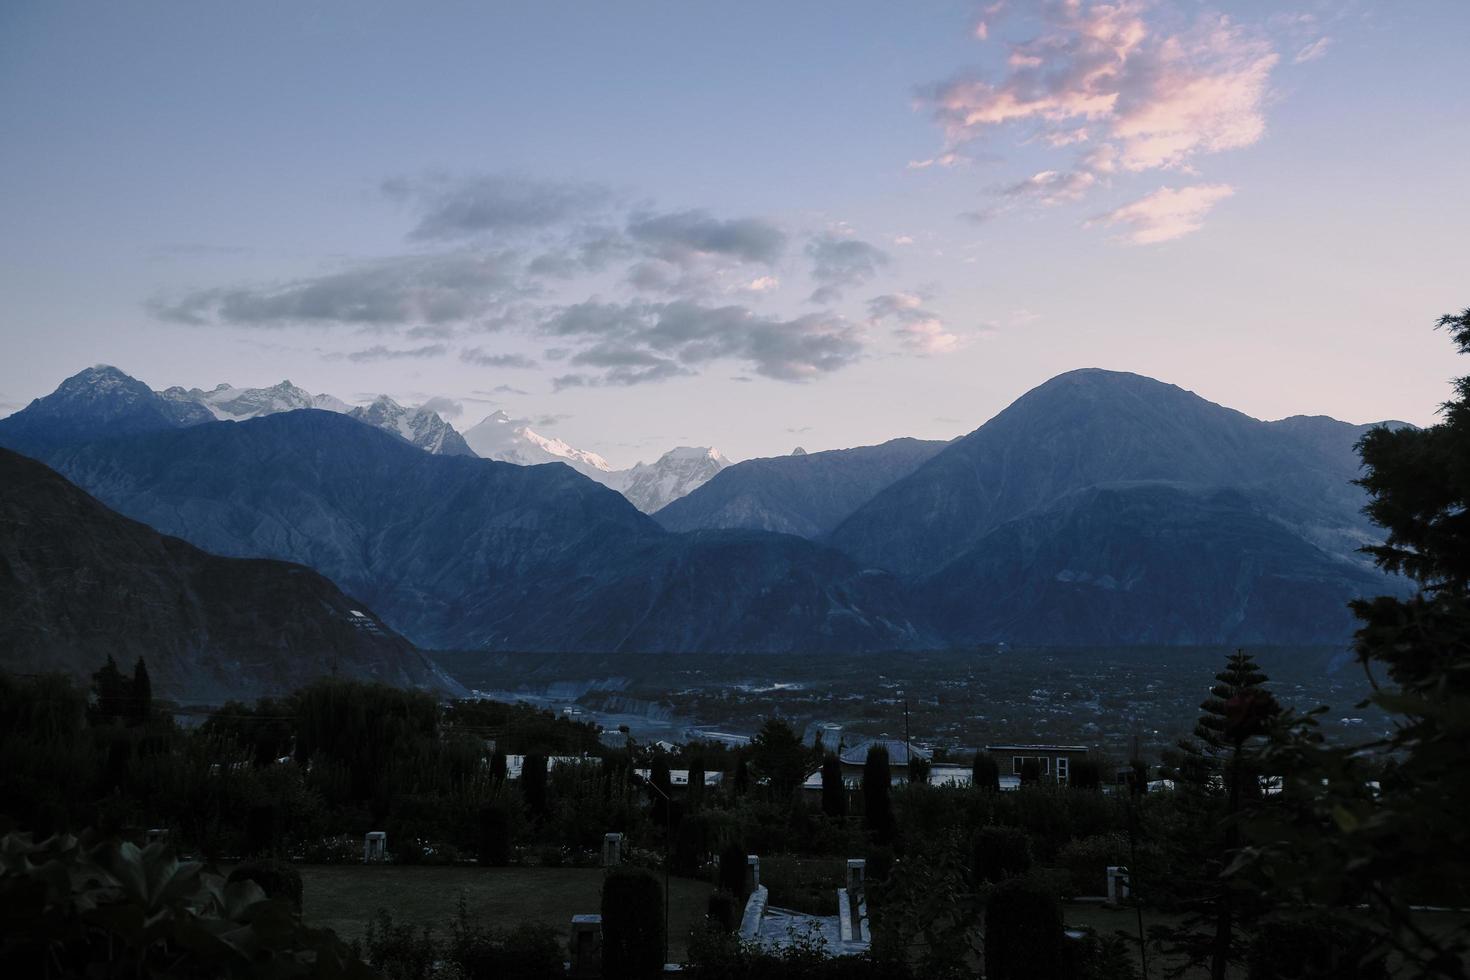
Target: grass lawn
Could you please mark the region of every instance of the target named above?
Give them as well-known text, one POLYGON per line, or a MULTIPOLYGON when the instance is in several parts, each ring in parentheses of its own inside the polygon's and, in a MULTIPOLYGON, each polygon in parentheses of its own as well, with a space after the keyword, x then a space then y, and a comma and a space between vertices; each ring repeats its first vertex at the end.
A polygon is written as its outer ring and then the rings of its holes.
MULTIPOLYGON (((303 878, 303 916, 310 925, 333 928, 346 942, 360 937, 377 909, 386 908, 398 922, 432 926, 437 934, 446 935, 462 895, 472 919, 485 926, 508 927, 524 922, 546 923, 568 938, 572 915, 599 912, 603 873, 600 869, 530 868, 426 867, 340 865, 336 866, 297 866, 303 878)), ((704 916, 712 884, 673 876, 670 880, 670 953, 673 960, 683 961, 690 929, 704 916)))

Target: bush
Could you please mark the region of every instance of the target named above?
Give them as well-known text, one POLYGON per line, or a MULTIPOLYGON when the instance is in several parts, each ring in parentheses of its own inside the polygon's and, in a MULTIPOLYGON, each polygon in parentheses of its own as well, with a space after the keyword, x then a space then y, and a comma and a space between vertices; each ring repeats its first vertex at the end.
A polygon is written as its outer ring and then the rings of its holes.
POLYGON ((1129 850, 1127 840, 1122 835, 1114 833, 1098 835, 1071 841, 1062 847, 1057 856, 1057 862, 1068 872, 1068 892, 1072 895, 1098 896, 1107 894, 1106 883, 1106 867, 1117 865, 1127 865, 1129 850))
POLYGON ((970 869, 972 883, 977 887, 987 883, 996 883, 1025 874, 1031 867, 1032 861, 1029 835, 1017 828, 992 826, 979 828, 972 841, 970 869))
POLYGON ((1260 923, 1247 955, 1248 980, 1375 980, 1386 980, 1389 974, 1381 951, 1374 955, 1375 944, 1371 933, 1352 923, 1329 913, 1319 912, 1298 917, 1270 919, 1260 923))
POLYGON ((1000 772, 998 763, 994 757, 987 753, 981 752, 976 755, 972 765, 972 785, 979 790, 993 792, 999 792, 999 780, 1000 772))
POLYGON ((662 886, 656 877, 643 869, 617 868, 610 870, 603 884, 601 908, 603 933, 602 944, 603 976, 633 979, 661 975, 664 962, 664 918, 662 886))
POLYGON ((722 849, 719 859, 718 887, 743 900, 747 896, 746 885, 747 856, 744 848, 737 844, 733 843, 722 849))
POLYGON ((286 900, 298 914, 303 910, 303 883, 300 873, 292 866, 283 862, 271 860, 246 861, 233 869, 228 876, 227 882, 254 881, 268 898, 286 900))
POLYGON ((1088 757, 1072 761, 1069 772, 1068 783, 1072 788, 1088 790, 1097 790, 1101 788, 1103 772, 1102 763, 1097 759, 1088 757))
POLYGON ((728 933, 733 931, 738 927, 743 911, 741 904, 734 894, 721 888, 713 893, 708 898, 706 918, 711 926, 728 933))
POLYGON ((470 923, 463 898, 461 898, 458 914, 453 926, 452 939, 444 957, 457 968, 456 980, 560 980, 564 975, 563 952, 557 930, 545 925, 527 923, 505 932, 483 931, 470 923))
POLYGON ((491 804, 481 808, 479 815, 478 840, 478 861, 481 866, 492 867, 505 867, 510 863, 511 847, 510 815, 506 807, 500 804, 491 804))
POLYGON ((429 980, 437 954, 431 928, 426 926, 418 931, 408 924, 396 925, 387 909, 379 909, 368 923, 362 946, 364 959, 387 980, 429 980))
POLYGON ((1067 975, 1075 980, 1138 980, 1139 975, 1135 965, 1138 958, 1135 947, 1121 935, 1099 936, 1090 927, 1080 940, 1067 939, 1064 945, 1068 961, 1067 975))
POLYGON ((1063 922, 1060 904, 1051 892, 1026 879, 1011 879, 996 889, 986 905, 984 946, 985 976, 990 980, 1054 980, 1065 975, 1065 963, 1063 922))
POLYGON ((672 858, 672 871, 677 874, 692 877, 698 874, 704 864, 709 848, 709 831, 708 822, 703 815, 698 813, 686 816, 679 822, 675 835, 672 858))

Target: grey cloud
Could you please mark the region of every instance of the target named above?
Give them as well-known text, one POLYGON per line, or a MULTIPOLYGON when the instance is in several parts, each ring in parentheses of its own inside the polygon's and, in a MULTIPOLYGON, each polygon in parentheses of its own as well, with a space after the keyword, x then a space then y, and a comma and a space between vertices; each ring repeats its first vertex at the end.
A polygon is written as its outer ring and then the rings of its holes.
POLYGON ((418 324, 440 325, 468 321, 490 313, 514 288, 515 257, 512 253, 460 251, 442 254, 401 256, 361 263, 343 270, 282 283, 213 288, 197 291, 173 300, 153 300, 147 306, 160 319, 192 325, 222 325, 269 328, 303 324, 323 326, 346 325, 382 329, 418 324))
POLYGON ((786 244, 786 234, 772 223, 758 218, 720 220, 699 209, 661 214, 634 216, 627 229, 630 236, 660 258, 679 265, 686 265, 701 255, 724 256, 742 261, 770 264, 779 258, 786 244))
POLYGON ((840 299, 845 289, 870 281, 889 260, 889 254, 864 240, 843 237, 827 233, 812 239, 805 249, 813 264, 811 277, 820 284, 811 297, 811 302, 826 303, 840 299))
POLYGON ((508 394, 520 396, 529 396, 529 392, 507 384, 502 384, 495 387, 492 392, 496 394, 508 394))
POLYGON ((664 303, 584 303, 560 309, 543 323, 542 332, 583 344, 570 360, 581 366, 602 369, 598 374, 570 374, 553 380, 557 389, 594 384, 632 385, 694 373, 698 366, 724 357, 748 363, 756 374, 787 381, 805 380, 842 368, 862 355, 863 345, 857 328, 842 318, 831 314, 811 314, 786 321, 760 316, 741 306, 708 307, 687 300, 664 303))
POLYGON ((537 256, 528 264, 528 272, 533 275, 562 279, 569 279, 602 271, 614 262, 628 257, 634 253, 633 246, 618 232, 606 229, 590 229, 559 246, 537 256))
POLYGON ((505 354, 494 354, 486 352, 481 347, 463 349, 459 355, 462 362, 482 367, 517 368, 534 368, 538 366, 536 361, 524 355, 515 353, 505 354))
POLYGON ((447 348, 440 343, 407 349, 394 349, 379 345, 345 354, 345 359, 354 363, 366 363, 393 360, 430 358, 445 355, 447 348))
POLYGON ((441 174, 415 178, 394 178, 383 182, 382 191, 391 198, 404 201, 420 210, 418 225, 409 233, 413 240, 448 240, 488 233, 516 233, 544 228, 588 215, 605 205, 613 196, 606 188, 595 184, 545 180, 513 175, 486 175, 458 178, 441 174))
POLYGON ((434 412, 443 417, 454 418, 463 414, 463 402, 444 396, 435 396, 424 401, 421 407, 434 412))

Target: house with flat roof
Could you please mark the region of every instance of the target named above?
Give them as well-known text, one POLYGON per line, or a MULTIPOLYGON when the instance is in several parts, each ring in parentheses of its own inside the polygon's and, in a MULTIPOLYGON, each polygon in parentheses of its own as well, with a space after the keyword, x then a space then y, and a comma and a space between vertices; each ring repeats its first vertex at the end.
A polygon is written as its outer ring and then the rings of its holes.
POLYGON ((1036 762, 1042 783, 1064 783, 1068 781, 1073 765, 1090 753, 1089 746, 1072 745, 1007 743, 986 746, 985 751, 997 760, 1002 778, 1009 776, 1019 779, 1023 768, 1028 761, 1036 762))

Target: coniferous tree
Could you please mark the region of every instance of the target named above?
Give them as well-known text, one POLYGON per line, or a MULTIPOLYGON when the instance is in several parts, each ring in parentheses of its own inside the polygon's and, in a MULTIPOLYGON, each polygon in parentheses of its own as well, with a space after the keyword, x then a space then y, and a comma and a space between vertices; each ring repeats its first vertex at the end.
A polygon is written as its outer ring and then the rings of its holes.
POLYGON ((1268 679, 1249 654, 1239 650, 1228 658, 1203 703, 1192 739, 1182 739, 1166 760, 1169 774, 1176 784, 1176 821, 1165 845, 1170 855, 1171 875, 1156 886, 1184 917, 1180 925, 1155 927, 1154 936, 1190 964, 1208 963, 1212 980, 1224 980, 1229 964, 1242 960, 1245 950, 1236 925, 1244 918, 1256 918, 1263 910, 1241 883, 1225 875, 1241 844, 1242 805, 1260 795, 1259 770, 1256 758, 1262 740, 1281 708, 1264 686, 1268 679))
POLYGON ((847 792, 842 772, 840 760, 836 754, 828 753, 824 759, 821 767, 822 789, 822 808, 825 815, 832 818, 844 817, 847 813, 847 792))
POLYGON ((999 792, 999 765, 993 756, 986 752, 977 752, 972 764, 972 785, 978 789, 991 792, 999 792))
MULTIPOLYGON (((1384 596, 1350 603, 1360 623, 1354 650, 1375 685, 1374 701, 1392 720, 1389 736, 1358 745, 1325 740, 1313 712, 1278 725, 1267 759, 1287 782, 1249 870, 1261 873, 1257 881, 1305 918, 1326 906, 1349 911, 1357 928, 1371 928, 1379 951, 1392 950, 1416 976, 1470 977, 1470 920, 1460 919, 1428 931, 1410 908, 1414 903, 1465 908, 1470 902, 1470 769, 1465 764, 1465 746, 1470 744, 1470 375, 1453 382, 1453 397, 1441 407, 1441 422, 1428 428, 1379 426, 1358 443, 1366 474, 1357 482, 1369 493, 1368 516, 1386 532, 1384 543, 1364 549, 1382 569, 1407 576, 1419 587, 1414 596, 1384 596)), ((1470 355, 1470 308, 1439 319, 1462 355, 1470 355)))
POLYGON ((686 798, 688 808, 691 812, 697 810, 702 806, 705 787, 705 769, 702 757, 695 756, 689 761, 688 778, 688 786, 686 798))
POLYGON ((539 818, 545 816, 548 811, 547 786, 547 757, 541 754, 527 754, 523 760, 520 779, 521 789, 528 808, 533 816, 539 818))
POLYGON ((129 682, 123 675, 113 657, 109 655, 101 668, 92 674, 92 689, 95 701, 92 711, 92 718, 102 723, 111 723, 122 717, 125 713, 129 695, 129 682))
POLYGON ((891 802, 891 769, 887 748, 879 743, 869 747, 864 766, 862 781, 862 791, 864 806, 864 822, 875 842, 881 845, 891 844, 896 833, 896 825, 891 802))
POLYGON ((140 657, 136 663, 129 693, 130 721, 134 724, 146 724, 152 713, 152 692, 151 683, 144 659, 140 657))
POLYGON ((653 821, 661 832, 670 829, 672 814, 671 804, 672 800, 672 780, 669 765, 666 757, 661 753, 654 758, 651 766, 650 779, 651 786, 650 793, 653 821))

